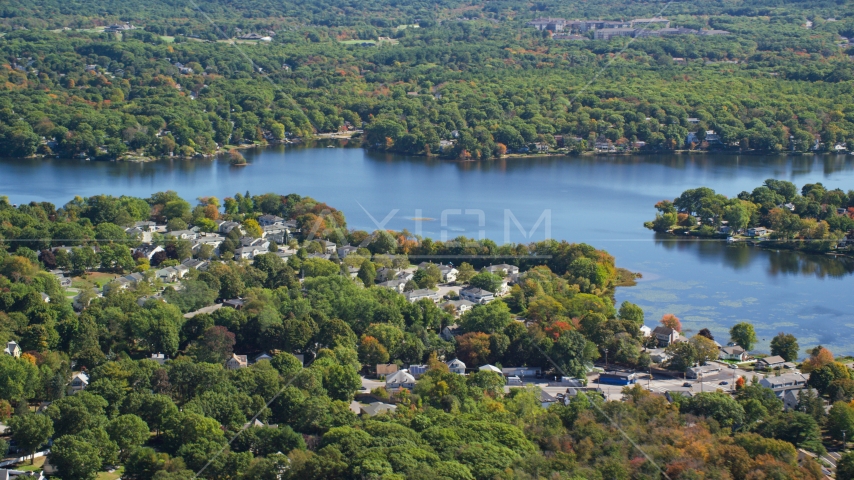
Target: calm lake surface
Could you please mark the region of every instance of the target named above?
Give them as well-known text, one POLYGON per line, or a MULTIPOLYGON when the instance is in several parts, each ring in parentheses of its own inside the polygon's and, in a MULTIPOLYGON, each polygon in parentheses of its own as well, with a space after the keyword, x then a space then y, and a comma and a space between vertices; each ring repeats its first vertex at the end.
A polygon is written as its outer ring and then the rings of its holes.
POLYGON ((155 191, 174 190, 190 201, 202 195, 229 196, 237 192, 298 194, 311 196, 345 212, 349 228, 372 230, 377 228, 404 229, 438 239, 464 236, 491 239, 499 243, 544 240, 549 226, 551 238, 587 243, 613 253, 619 266, 644 273, 636 287, 618 289, 617 301, 629 300, 643 306, 650 326, 666 313, 676 314, 690 333, 706 327, 725 344, 730 325, 745 320, 756 325, 762 351, 777 331, 795 333, 803 349, 821 343, 836 353, 854 354, 854 262, 712 242, 658 238, 641 224, 654 216, 654 202, 677 197, 683 190, 706 185, 730 197, 759 186, 766 178, 788 179, 799 186, 820 181, 829 188, 854 189, 854 158, 841 156, 793 157, 748 157, 701 155, 514 159, 462 163, 370 153, 358 148, 273 147, 244 153, 251 166, 231 167, 224 159, 163 161, 143 164, 65 160, 0 159, 0 195, 9 195, 11 202, 49 201, 61 206, 76 195, 88 196, 102 193, 146 197, 155 191))

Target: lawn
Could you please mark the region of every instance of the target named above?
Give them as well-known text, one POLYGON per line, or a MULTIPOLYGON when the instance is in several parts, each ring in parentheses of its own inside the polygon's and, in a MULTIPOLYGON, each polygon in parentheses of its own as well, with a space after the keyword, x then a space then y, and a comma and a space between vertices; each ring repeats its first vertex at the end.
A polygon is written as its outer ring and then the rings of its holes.
POLYGON ((347 45, 359 45, 364 43, 375 44, 376 44, 376 40, 345 40, 343 41, 339 41, 339 43, 347 45))
POLYGON ((72 280, 72 287, 80 289, 91 288, 100 288, 114 279, 119 276, 117 274, 98 272, 94 272, 87 274, 85 278, 81 277, 74 277, 72 280))
POLYGON ((26 460, 22 463, 14 468, 21 471, 38 471, 42 470, 42 466, 46 460, 46 456, 36 458, 34 463, 31 466, 29 459, 26 460))
POLYGON ((100 472, 96 478, 96 480, 118 480, 121 476, 123 472, 123 467, 121 467, 112 472, 100 472))

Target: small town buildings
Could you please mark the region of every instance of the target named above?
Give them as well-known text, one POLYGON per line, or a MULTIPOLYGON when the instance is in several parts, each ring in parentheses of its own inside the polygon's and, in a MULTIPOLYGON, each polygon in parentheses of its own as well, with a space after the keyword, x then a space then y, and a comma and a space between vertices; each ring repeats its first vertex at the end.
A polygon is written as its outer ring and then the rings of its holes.
POLYGON ((679 332, 672 328, 661 325, 655 328, 652 332, 652 334, 656 339, 660 347, 666 347, 677 340, 680 336, 679 332))
POLYGON ((765 236, 769 234, 769 230, 764 227, 752 227, 747 230, 747 232, 748 236, 755 237, 760 237, 765 236))
POLYGON ((68 386, 68 394, 71 395, 83 390, 88 386, 89 382, 89 377, 86 373, 78 372, 73 375, 71 381, 68 386))
POLYGON ((604 28, 595 31, 594 38, 598 40, 609 40, 613 38, 620 37, 634 37, 637 33, 638 30, 633 28, 604 28))
POLYGON ((666 352, 664 348, 658 348, 654 349, 650 349, 646 351, 649 354, 651 362, 656 364, 660 364, 668 361, 671 357, 666 352))
POLYGON ((164 365, 168 357, 164 354, 158 352, 158 353, 154 354, 156 353, 151 354, 151 355, 150 359, 156 362, 160 365, 164 365))
POLYGON ((450 373, 456 373, 461 375, 465 374, 466 367, 465 363, 458 359, 454 359, 447 363, 450 373))
POLYGON ((227 360, 225 365, 227 369, 231 370, 235 370, 241 368, 247 367, 248 363, 247 356, 243 355, 232 354, 231 358, 227 360))
POLYGON ((461 299, 467 300, 475 304, 485 304, 495 299, 495 293, 475 287, 466 287, 468 288, 461 289, 459 293, 461 299))
POLYGON ((337 249, 337 247, 335 243, 327 240, 320 240, 320 243, 323 248, 325 253, 331 255, 336 253, 337 249))
POLYGON ((630 385, 636 383, 636 374, 632 372, 604 372, 599 375, 598 383, 602 384, 617 385, 630 385))
POLYGON ((639 329, 641 335, 645 338, 652 336, 652 329, 646 325, 642 325, 639 329))
POLYGON ((729 346, 720 348, 719 358, 725 360, 733 360, 737 361, 742 362, 746 361, 748 356, 747 352, 740 346, 736 345, 737 346, 729 346))
POLYGON ((236 299, 231 299, 223 301, 222 305, 225 307, 235 308, 235 309, 239 310, 243 308, 245 302, 242 299, 238 298, 236 299))
MULTIPOLYGON (((455 281, 458 273, 457 269, 450 265, 439 264, 435 264, 439 270, 441 277, 441 283, 451 283, 455 281)), ((424 269, 431 265, 435 265, 431 262, 423 262, 417 266, 420 269, 424 269)))
POLYGON ((391 375, 398 372, 399 368, 396 364, 391 363, 387 364, 376 364, 376 374, 378 377, 383 376, 391 375))
POLYGON ((150 261, 156 253, 164 251, 163 247, 159 245, 144 244, 139 247, 135 249, 133 253, 135 257, 143 256, 150 261))
POLYGON ((22 352, 20 346, 14 341, 8 341, 6 346, 4 349, 3 353, 14 357, 19 358, 22 352))
POLYGON ((410 390, 415 387, 416 379, 405 369, 404 369, 386 377, 386 389, 390 391, 404 388, 410 390))

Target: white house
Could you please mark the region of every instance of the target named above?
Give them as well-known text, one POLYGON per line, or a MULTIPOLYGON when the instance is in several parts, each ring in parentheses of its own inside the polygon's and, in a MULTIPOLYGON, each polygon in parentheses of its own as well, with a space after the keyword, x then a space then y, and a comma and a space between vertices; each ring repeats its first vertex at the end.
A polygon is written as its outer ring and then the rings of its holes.
MULTIPOLYGON (((441 277, 441 283, 451 283, 456 281, 458 270, 452 266, 448 265, 440 264, 435 264, 439 270, 441 277)), ((433 264, 432 262, 423 262, 417 266, 420 269, 424 269, 433 264)))
POLYGON ((447 363, 450 372, 459 374, 464 375, 465 373, 466 367, 465 363, 458 359, 455 359, 447 363))
POLYGON ((650 337, 652 334, 652 329, 646 325, 642 325, 639 329, 640 332, 644 338, 650 337))
POLYGON ((432 290, 428 289, 420 289, 404 293, 404 296, 412 303, 425 298, 428 298, 435 302, 439 301, 440 297, 438 293, 432 290))
POLYGON ((22 353, 21 349, 18 344, 14 341, 8 341, 3 353, 12 356, 16 358, 20 357, 21 353, 22 353))
POLYGON ((70 384, 69 382, 68 394, 74 394, 85 389, 89 383, 89 378, 87 374, 80 372, 73 374, 70 384))
POLYGON ((168 358, 167 358, 165 354, 159 353, 153 354, 155 353, 152 353, 150 359, 156 362, 160 365, 163 365, 168 358))
POLYGON ((747 230, 747 232, 748 236, 755 237, 761 237, 766 235, 770 232, 764 227, 752 227, 747 230))
POLYGON ((490 364, 485 364, 487 365, 480 366, 479 369, 481 371, 488 371, 496 373, 503 375, 503 374, 502 370, 490 364))
POLYGON ((413 375, 410 374, 408 370, 402 369, 393 374, 386 377, 386 389, 388 390, 404 388, 407 389, 413 389, 415 386, 416 380, 413 375))
POLYGON ((461 299, 467 300, 476 304, 485 304, 495 299, 495 293, 475 287, 468 287, 460 290, 459 294, 461 299))
POLYGON ((747 352, 741 347, 737 345, 734 346, 720 347, 719 358, 725 360, 733 360, 743 362, 747 360, 747 352))
POLYGON ((492 265, 486 268, 487 271, 494 274, 505 276, 509 276, 518 274, 520 272, 519 267, 507 264, 499 264, 497 265, 492 265))
POLYGON ((379 283, 377 286, 390 289, 395 291, 399 293, 403 293, 405 285, 408 281, 401 279, 395 279, 379 283))
POLYGON ((267 215, 262 215, 258 217, 257 221, 261 227, 272 226, 276 226, 280 225, 284 227, 285 219, 279 216, 266 214, 267 215))

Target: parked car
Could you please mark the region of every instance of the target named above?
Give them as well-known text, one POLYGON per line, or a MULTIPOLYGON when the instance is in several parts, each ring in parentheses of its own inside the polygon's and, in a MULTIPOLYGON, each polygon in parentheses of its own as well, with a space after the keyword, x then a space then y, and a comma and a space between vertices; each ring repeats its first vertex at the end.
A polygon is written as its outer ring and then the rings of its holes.
POLYGON ((730 383, 726 381, 722 381, 718 384, 721 385, 727 385, 730 383))
POLYGON ((681 385, 684 387, 690 387, 693 385, 689 382, 685 382, 681 385))

